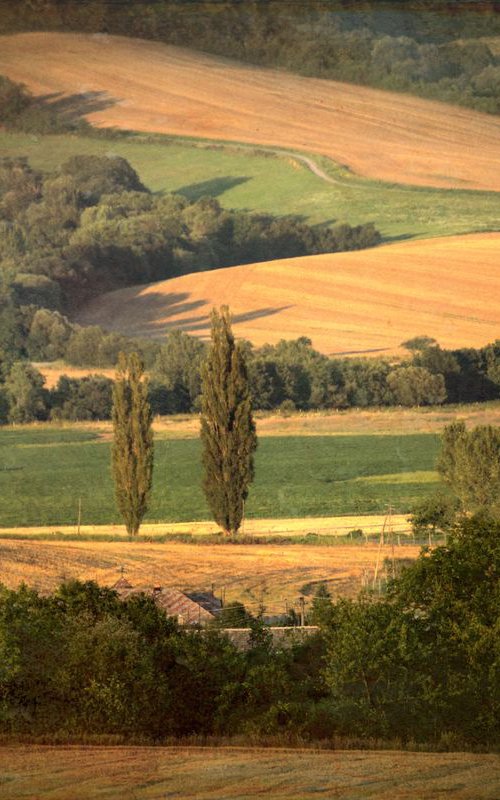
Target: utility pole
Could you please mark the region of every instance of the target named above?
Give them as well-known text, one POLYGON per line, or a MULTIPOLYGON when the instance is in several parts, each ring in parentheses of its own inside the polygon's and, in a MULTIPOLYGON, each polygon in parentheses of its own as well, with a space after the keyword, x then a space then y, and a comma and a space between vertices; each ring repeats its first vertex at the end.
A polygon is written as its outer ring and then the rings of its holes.
POLYGON ((79 536, 80 532, 81 524, 81 520, 82 504, 81 497, 79 497, 78 504, 78 510, 77 529, 77 533, 79 536))
POLYGON ((302 596, 299 597, 300 615, 300 623, 301 627, 304 627, 305 623, 305 598, 302 596))
POLYGON ((394 533, 392 523, 392 505, 389 505, 389 527, 391 544, 392 564, 392 577, 395 578, 395 554, 394 537, 394 533))

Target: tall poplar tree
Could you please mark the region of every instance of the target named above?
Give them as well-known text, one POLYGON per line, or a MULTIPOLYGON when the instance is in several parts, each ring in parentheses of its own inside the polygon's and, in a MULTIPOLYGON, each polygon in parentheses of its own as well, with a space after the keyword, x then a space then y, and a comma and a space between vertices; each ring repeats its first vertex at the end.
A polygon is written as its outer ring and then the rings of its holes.
POLYGON ((242 347, 235 343, 231 328, 229 308, 223 305, 219 312, 213 309, 211 335, 212 345, 202 368, 202 406, 201 427, 202 457, 204 469, 203 489, 214 519, 226 534, 236 534, 240 527, 249 486, 254 476, 254 464, 253 455, 257 445, 246 366, 242 347))
POLYGON ((154 451, 153 447, 152 414, 147 395, 147 381, 144 376, 144 367, 138 353, 127 355, 120 352, 117 375, 113 389, 113 409, 112 414, 114 438, 112 449, 112 468, 117 506, 124 521, 129 535, 136 535, 146 511, 152 484, 153 462, 154 451))

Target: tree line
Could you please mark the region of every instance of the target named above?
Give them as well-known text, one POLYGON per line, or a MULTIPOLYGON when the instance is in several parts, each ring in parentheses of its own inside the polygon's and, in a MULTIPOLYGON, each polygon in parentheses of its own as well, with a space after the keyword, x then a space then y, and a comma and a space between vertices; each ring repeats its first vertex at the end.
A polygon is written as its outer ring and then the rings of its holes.
POLYGON ((340 80, 411 93, 467 106, 495 114, 500 112, 500 58, 483 38, 500 34, 500 26, 494 3, 416 2, 401 4, 370 1, 362 3, 326 0, 292 4, 280 1, 242 3, 237 0, 203 0, 187 3, 176 0, 148 3, 147 14, 140 0, 125 4, 114 0, 89 0, 76 4, 70 0, 48 0, 42 5, 22 0, 14 7, 9 5, 1 12, 0 33, 27 30, 70 30, 126 35, 189 47, 261 65, 281 68, 307 75, 340 80))
POLYGON ((404 745, 421 744, 442 749, 496 748, 499 740, 500 699, 499 688, 500 645, 498 621, 500 553, 499 523, 485 517, 468 519, 455 529, 448 544, 424 553, 391 582, 386 595, 380 598, 366 592, 356 600, 334 600, 321 591, 313 603, 311 621, 321 626, 318 635, 287 650, 272 649, 270 634, 258 619, 252 623, 249 651, 239 653, 220 630, 186 631, 159 609, 152 599, 140 594, 121 602, 113 590, 71 580, 46 597, 23 585, 15 591, 0 586, 0 732, 5 736, 57 736, 59 741, 92 735, 113 735, 123 741, 163 742, 167 737, 208 736, 245 736, 248 741, 301 742, 345 737, 404 745))
MULTIPOLYGON (((265 411, 277 410, 284 414, 296 411, 401 406, 419 406, 452 403, 483 402, 500 398, 500 341, 478 349, 445 350, 427 337, 416 337, 417 349, 409 349, 407 357, 399 361, 377 358, 329 357, 314 350, 309 339, 303 337, 257 348, 243 340, 241 344, 246 358, 253 409, 265 411)), ((62 375, 53 389, 45 389, 43 374, 28 361, 48 361, 58 357, 70 365, 90 367, 116 367, 119 353, 139 352, 149 375, 148 399, 155 415, 198 412, 201 408, 201 367, 208 351, 205 343, 178 330, 169 332, 162 342, 134 340, 93 326, 84 328, 73 325, 59 312, 37 309, 25 339, 24 360, 5 358, 0 376, 0 424, 50 419, 71 420, 106 420, 111 418, 113 380, 97 374, 77 379, 62 375)), ((1 339, 7 346, 14 329, 4 327, 5 336, 1 339)))

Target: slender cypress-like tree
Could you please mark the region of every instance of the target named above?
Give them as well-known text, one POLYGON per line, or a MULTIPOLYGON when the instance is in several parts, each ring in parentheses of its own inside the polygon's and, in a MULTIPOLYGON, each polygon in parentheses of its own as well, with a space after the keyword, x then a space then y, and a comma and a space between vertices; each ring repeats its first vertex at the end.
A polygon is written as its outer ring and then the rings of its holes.
POLYGON ((147 381, 144 377, 144 366, 138 354, 134 352, 127 356, 120 352, 117 375, 113 389, 113 409, 112 413, 114 437, 112 449, 112 468, 117 506, 124 521, 129 535, 136 535, 146 511, 152 484, 153 462, 153 441, 151 408, 147 396, 147 381))
POLYGON ((243 351, 240 345, 235 343, 231 328, 229 309, 224 305, 218 313, 214 308, 212 313, 211 346, 208 356, 202 368, 202 406, 201 427, 202 455, 204 470, 203 489, 214 519, 226 534, 236 534, 240 527, 249 486, 254 476, 254 464, 253 455, 257 445, 255 426, 253 421, 248 379, 243 351))

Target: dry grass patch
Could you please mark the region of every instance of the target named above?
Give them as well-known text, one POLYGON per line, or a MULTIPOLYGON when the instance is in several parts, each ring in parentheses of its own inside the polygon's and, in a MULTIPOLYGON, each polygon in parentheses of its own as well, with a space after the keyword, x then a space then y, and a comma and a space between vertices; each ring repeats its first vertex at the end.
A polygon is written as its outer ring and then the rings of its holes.
POLYGON ((322 255, 253 264, 193 274, 157 283, 110 292, 95 299, 79 315, 79 323, 98 325, 133 336, 161 338, 174 327, 205 339, 209 336, 211 307, 230 304, 235 333, 257 345, 307 335, 315 348, 327 354, 391 355, 401 353, 400 343, 423 333, 433 336, 446 348, 480 347, 497 338, 500 321, 500 284, 498 278, 498 263, 500 255, 500 234, 478 234, 465 236, 397 243, 363 251, 322 255), (189 302, 176 306, 177 297, 189 298, 189 302), (196 306, 195 316, 185 306, 196 306))
MULTIPOLYGON (((327 410, 294 413, 287 415, 277 413, 255 412, 258 436, 281 436, 376 435, 432 433, 440 433, 445 425, 461 419, 470 427, 481 425, 500 425, 500 402, 482 403, 436 407, 406 408, 394 407, 367 409, 327 410)), ((198 414, 178 414, 154 418, 153 426, 156 437, 162 439, 185 439, 198 438, 200 422, 198 414)), ((91 432, 100 438, 109 440, 112 435, 112 421, 55 421, 5 426, 4 431, 65 429, 91 432)), ((65 368, 61 366, 61 374, 66 374, 65 368)))
POLYGON ((280 71, 250 66, 181 48, 136 39, 86 34, 52 33, 26 33, 1 37, 0 72, 25 84, 37 94, 73 94, 104 93, 106 107, 87 115, 96 125, 280 146, 323 154, 361 174, 393 182, 453 188, 500 190, 500 171, 493 166, 500 162, 500 121, 486 114, 414 97, 327 80, 302 77, 280 71))
POLYGON ((59 361, 54 362, 34 362, 33 365, 42 374, 45 379, 45 387, 52 390, 57 384, 60 377, 65 376, 69 378, 79 379, 93 375, 103 376, 114 379, 116 371, 114 368, 88 367, 78 367, 67 365, 59 361))
POLYGON ((245 800, 262 796, 287 800, 311 800, 319 795, 344 800, 387 800, 437 800, 444 798, 455 800, 495 800, 500 794, 500 776, 498 758, 492 755, 453 753, 442 754, 377 751, 351 751, 327 752, 233 748, 59 747, 0 747, 1 792, 3 800, 36 799, 49 796, 55 800, 121 800, 126 797, 144 800, 181 796, 184 800, 245 800))
MULTIPOLYGON (((358 409, 300 412, 285 416, 278 414, 257 415, 257 428, 259 436, 275 436, 352 435, 441 433, 444 426, 458 419, 463 420, 470 428, 479 425, 500 425, 500 402, 457 406, 406 408, 394 407, 370 409, 358 409)), ((192 422, 163 418, 156 423, 158 432, 189 430, 192 422)))

